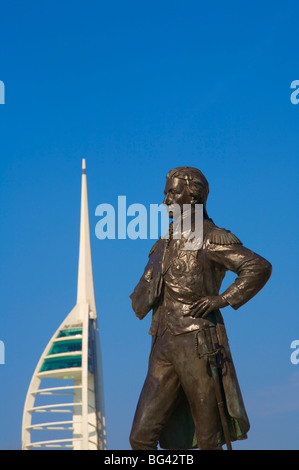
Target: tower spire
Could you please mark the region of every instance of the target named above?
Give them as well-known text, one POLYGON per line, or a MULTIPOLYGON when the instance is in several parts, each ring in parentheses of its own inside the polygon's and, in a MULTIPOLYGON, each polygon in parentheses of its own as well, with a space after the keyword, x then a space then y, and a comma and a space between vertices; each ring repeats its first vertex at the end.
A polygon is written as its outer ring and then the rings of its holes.
POLYGON ((96 317, 96 310, 94 290, 93 276, 91 256, 89 223, 88 206, 87 188, 86 165, 85 159, 82 159, 82 172, 81 195, 81 207, 80 230, 79 260, 78 271, 77 298, 77 304, 89 304, 90 309, 96 317))

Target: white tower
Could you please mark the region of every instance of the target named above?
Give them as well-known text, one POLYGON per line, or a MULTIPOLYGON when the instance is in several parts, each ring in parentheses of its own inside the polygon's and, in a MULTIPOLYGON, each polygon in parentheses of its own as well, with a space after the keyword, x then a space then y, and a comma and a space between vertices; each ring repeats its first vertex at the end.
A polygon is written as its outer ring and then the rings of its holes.
POLYGON ((46 448, 50 449, 67 448, 75 450, 106 450, 106 438, 103 386, 101 351, 98 332, 93 280, 90 243, 86 172, 85 159, 83 159, 82 168, 80 239, 77 296, 77 303, 54 334, 44 351, 38 363, 30 383, 24 407, 22 429, 22 449, 46 448))

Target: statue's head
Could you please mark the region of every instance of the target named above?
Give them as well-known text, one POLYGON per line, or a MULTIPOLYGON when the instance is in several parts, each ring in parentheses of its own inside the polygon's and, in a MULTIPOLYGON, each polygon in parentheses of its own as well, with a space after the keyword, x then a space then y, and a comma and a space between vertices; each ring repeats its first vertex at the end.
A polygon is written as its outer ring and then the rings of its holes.
POLYGON ((209 191, 209 187, 208 182, 202 172, 196 168, 190 167, 178 167, 171 170, 167 173, 166 180, 165 195, 164 204, 169 205, 174 204, 178 204, 182 207, 183 204, 203 204, 204 213, 207 217, 206 208, 206 204, 209 191))

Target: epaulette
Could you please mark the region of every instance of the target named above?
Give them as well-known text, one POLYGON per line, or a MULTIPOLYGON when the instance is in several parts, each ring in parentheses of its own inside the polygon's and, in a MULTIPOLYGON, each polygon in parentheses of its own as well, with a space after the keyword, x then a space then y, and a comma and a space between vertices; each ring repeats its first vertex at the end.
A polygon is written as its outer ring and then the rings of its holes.
POLYGON ((223 245, 241 244, 242 246, 242 242, 232 233, 228 230, 222 228, 216 227, 211 230, 211 231, 209 235, 209 240, 210 244, 223 245))

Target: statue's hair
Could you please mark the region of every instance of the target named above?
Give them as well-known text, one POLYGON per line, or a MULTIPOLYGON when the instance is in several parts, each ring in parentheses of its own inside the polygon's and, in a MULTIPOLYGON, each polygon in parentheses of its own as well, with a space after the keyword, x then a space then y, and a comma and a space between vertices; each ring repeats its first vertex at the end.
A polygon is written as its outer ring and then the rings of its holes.
POLYGON ((209 185, 207 180, 201 171, 196 168, 190 167, 184 166, 186 167, 178 167, 171 170, 167 173, 167 178, 177 178, 183 180, 187 186, 190 194, 194 197, 195 203, 203 204, 205 212, 206 210, 206 202, 208 197, 209 191, 209 185))

